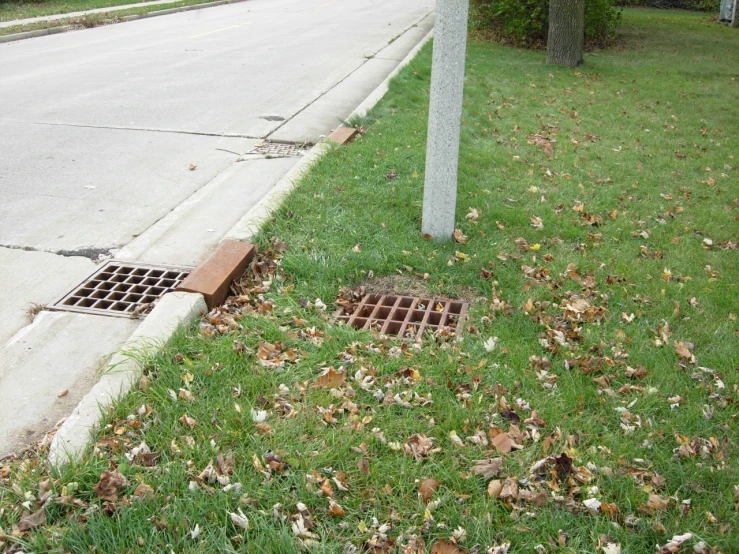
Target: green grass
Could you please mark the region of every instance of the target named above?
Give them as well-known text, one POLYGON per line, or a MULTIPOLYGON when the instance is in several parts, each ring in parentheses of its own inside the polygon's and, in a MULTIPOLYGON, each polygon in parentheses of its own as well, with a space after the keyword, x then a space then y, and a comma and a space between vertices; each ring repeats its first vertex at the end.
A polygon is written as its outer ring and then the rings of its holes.
POLYGON ((290 524, 300 501, 310 508, 319 540, 309 550, 320 552, 372 551, 368 544, 386 522, 396 552, 416 535, 428 547, 464 528, 463 552, 511 541, 511 552, 600 553, 609 540, 621 545, 622 552, 652 554, 675 534, 694 533, 682 552, 703 541, 716 552, 738 552, 737 428, 739 379, 737 253, 739 194, 737 160, 739 81, 739 34, 696 14, 625 9, 622 46, 586 56, 586 65, 576 71, 543 65, 543 54, 476 42, 469 44, 457 212, 457 224, 469 238, 465 245, 424 241, 420 229, 431 49, 427 47, 393 83, 387 97, 364 122, 367 133, 348 147, 336 147, 313 168, 258 239, 264 251, 277 236, 288 245, 267 293, 252 292, 235 331, 210 337, 198 327, 183 330, 146 368, 150 386, 127 395, 111 412, 96 447, 82 462, 50 476, 39 458, 9 461, 0 471, 0 527, 9 533, 23 515, 22 501, 36 512, 40 487, 64 498, 46 506, 47 525, 16 538, 35 551, 102 552, 296 552, 300 547, 290 524), (421 349, 398 350, 400 343, 335 325, 313 305, 318 297, 330 307, 341 288, 369 279, 400 274, 431 294, 485 298, 473 305, 463 342, 426 337, 421 349), (518 477, 521 489, 545 492, 546 504, 488 497, 486 480, 469 472, 476 459, 503 458, 499 479, 518 477), (523 448, 504 455, 466 438, 493 428, 515 434, 506 405, 519 417, 523 448), (219 483, 190 486, 212 459, 233 452, 233 482, 242 490, 225 492, 219 483), (549 473, 542 484, 529 474, 535 461, 565 453, 593 479, 549 473), (116 468, 127 477, 126 500, 104 505, 92 490, 104 470, 116 468), (283 352, 294 347, 298 360, 280 369, 262 367, 254 353, 264 342, 277 343, 283 352), (361 388, 353 376, 363 368, 376 371, 377 388, 411 402, 409 407, 386 403, 361 388), (348 492, 333 490, 344 516, 330 516, 328 499, 315 493, 335 472, 345 472, 348 492), (441 450, 417 462, 401 448, 413 434, 430 435, 441 450), (328 365, 345 372, 347 384, 332 392, 312 385, 328 365), (567 321, 562 309, 579 297, 595 307, 592 320, 567 321), (152 468, 124 456, 143 441, 160 456, 152 468), (440 483, 429 512, 417 493, 421 481, 432 477, 440 483), (287 463, 266 476, 255 469, 254 456, 263 466, 270 451, 287 463), (526 138, 537 132, 556 140, 552 159, 526 138), (589 513, 582 503, 591 496, 615 506, 619 513, 589 513), (259 434, 250 410, 268 410, 271 433, 259 434), (248 532, 234 526, 228 514, 240 507, 251 522, 248 532), (694 344, 695 365, 679 358, 675 343, 694 344), (129 501, 140 482, 154 488, 153 499, 129 501), (665 509, 648 513, 649 493, 668 501, 665 509), (533 409, 546 424, 540 430, 524 423, 533 409), (550 338, 555 329, 570 334, 565 347, 550 338), (401 381, 396 374, 413 367, 421 378, 401 381), (700 452, 677 454, 682 439, 700 452), (178 420, 186 413, 198 423, 191 429, 178 420), (493 335, 499 342, 489 353, 482 344, 493 335), (547 357, 552 366, 539 367, 531 356, 547 357), (536 279, 525 276, 523 265, 540 270, 536 279), (194 400, 175 399, 181 388, 190 391, 194 400), (460 449, 449 439, 452 430, 465 442, 460 449), (367 475, 357 465, 362 456, 370 461, 367 475), (542 218, 543 230, 532 228, 531 217, 542 218), (480 212, 476 221, 465 217, 471 207, 480 212), (562 547, 556 542, 560 530, 569 536, 562 547), (311 340, 313 326, 326 337, 311 340), (629 367, 646 372, 629 379, 629 367), (510 307, 495 311, 493 299, 510 307), (665 345, 659 328, 669 325, 665 345), (324 423, 327 409, 337 422, 324 423), (484 280, 481 267, 494 273, 484 280))
MULTIPOLYGON (((47 21, 41 21, 0 28, 0 36, 69 25, 76 28, 86 28, 121 22, 123 17, 131 15, 141 15, 162 10, 207 3, 214 0, 182 0, 166 4, 134 7, 128 9, 96 13, 83 16, 64 18, 47 21)), ((138 3, 121 0, 118 4, 108 4, 110 5, 131 4, 138 3)), ((4 4, 0 4, 0 14, 2 14, 2 8, 4 4)), ((17 19, 9 15, 7 20, 17 19)))
POLYGON ((110 7, 129 4, 136 4, 149 0, 68 0, 34 1, 15 1, 11 0, 0 3, 0 21, 8 21, 48 15, 62 14, 79 11, 110 7))

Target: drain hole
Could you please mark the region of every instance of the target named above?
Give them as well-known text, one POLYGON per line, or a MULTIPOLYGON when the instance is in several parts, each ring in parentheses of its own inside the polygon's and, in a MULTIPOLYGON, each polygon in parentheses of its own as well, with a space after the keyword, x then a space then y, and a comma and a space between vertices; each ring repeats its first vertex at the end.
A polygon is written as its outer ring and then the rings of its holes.
POLYGON ((346 322, 356 329, 371 329, 380 331, 388 335, 399 335, 403 333, 404 337, 418 340, 428 331, 434 332, 441 328, 446 327, 461 331, 461 323, 467 315, 468 303, 437 299, 391 296, 385 296, 377 294, 367 294, 355 308, 352 314, 345 313, 343 308, 338 310, 335 314, 338 320, 346 322))
POLYGON ((133 316, 138 306, 151 304, 167 293, 175 289, 192 269, 167 266, 152 266, 147 264, 125 263, 111 260, 101 267, 81 284, 48 307, 54 309, 96 314, 129 317, 133 316))

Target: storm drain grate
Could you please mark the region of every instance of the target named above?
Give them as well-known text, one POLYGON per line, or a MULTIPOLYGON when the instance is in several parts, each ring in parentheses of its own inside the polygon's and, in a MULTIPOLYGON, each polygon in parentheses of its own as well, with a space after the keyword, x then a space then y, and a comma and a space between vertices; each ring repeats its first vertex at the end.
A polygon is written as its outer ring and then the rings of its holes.
POLYGON ((173 291, 190 272, 192 268, 122 262, 110 260, 103 265, 82 283, 46 308, 50 309, 120 317, 139 317, 151 309, 151 304, 167 293, 173 291))
POLYGON ((266 142, 258 146, 249 152, 249 154, 257 154, 272 157, 285 157, 302 156, 306 149, 306 147, 291 143, 284 143, 266 142))
POLYGON ((373 329, 387 335, 395 335, 405 338, 420 339, 427 330, 437 331, 447 329, 453 333, 461 330, 461 324, 466 317, 468 307, 467 303, 449 300, 373 294, 369 294, 364 296, 351 314, 346 314, 343 308, 337 314, 337 318, 357 329, 373 329))

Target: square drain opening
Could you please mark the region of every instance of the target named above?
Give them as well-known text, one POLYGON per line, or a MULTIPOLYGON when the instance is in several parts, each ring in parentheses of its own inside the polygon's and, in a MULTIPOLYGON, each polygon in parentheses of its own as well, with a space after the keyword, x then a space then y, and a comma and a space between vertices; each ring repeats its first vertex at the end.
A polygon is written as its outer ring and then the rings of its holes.
POLYGON ((151 310, 151 304, 167 293, 173 291, 190 272, 193 268, 123 262, 108 260, 87 279, 53 303, 48 305, 47 309, 59 311, 68 311, 118 317, 139 317, 151 310))
POLYGON ((265 143, 252 149, 248 154, 255 154, 273 157, 288 157, 301 156, 308 149, 293 143, 285 143, 265 142, 265 143))
POLYGON ((336 314, 337 319, 350 325, 356 329, 375 330, 383 334, 419 340, 428 329, 434 332, 447 328, 453 333, 459 334, 467 314, 468 303, 443 299, 373 294, 366 294, 352 312, 347 314, 343 307, 336 314))

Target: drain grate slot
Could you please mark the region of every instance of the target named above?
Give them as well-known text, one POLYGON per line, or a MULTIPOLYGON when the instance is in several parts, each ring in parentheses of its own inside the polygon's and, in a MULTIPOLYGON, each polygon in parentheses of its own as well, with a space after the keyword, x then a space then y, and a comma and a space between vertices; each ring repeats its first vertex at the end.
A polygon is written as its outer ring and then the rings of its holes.
POLYGON ((47 306, 48 309, 120 317, 139 317, 151 309, 151 305, 165 294, 174 290, 190 272, 193 268, 121 262, 110 260, 97 269, 91 276, 55 302, 47 306))
POLYGON ((272 157, 287 157, 302 156, 307 149, 306 147, 291 143, 286 143, 266 142, 252 149, 248 154, 254 154, 272 157))
POLYGON ((436 331, 447 329, 454 333, 459 333, 467 313, 469 305, 463 302, 441 299, 373 294, 368 294, 363 297, 352 313, 346 313, 343 308, 336 313, 337 319, 348 324, 356 329, 375 330, 384 334, 420 340, 427 330, 436 331))

